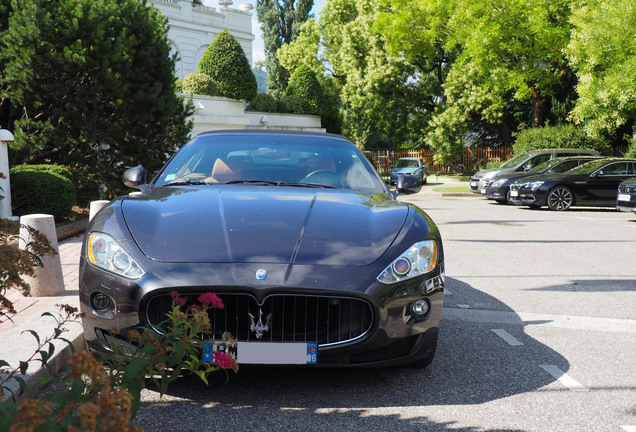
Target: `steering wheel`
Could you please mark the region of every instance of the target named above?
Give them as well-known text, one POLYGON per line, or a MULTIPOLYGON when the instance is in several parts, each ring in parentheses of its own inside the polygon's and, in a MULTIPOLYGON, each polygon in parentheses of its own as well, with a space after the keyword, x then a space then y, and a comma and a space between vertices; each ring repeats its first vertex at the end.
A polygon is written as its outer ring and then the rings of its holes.
POLYGON ((303 178, 299 183, 315 184, 320 185, 330 186, 337 187, 342 187, 343 185, 341 176, 337 172, 330 170, 324 169, 320 169, 310 173, 303 178))

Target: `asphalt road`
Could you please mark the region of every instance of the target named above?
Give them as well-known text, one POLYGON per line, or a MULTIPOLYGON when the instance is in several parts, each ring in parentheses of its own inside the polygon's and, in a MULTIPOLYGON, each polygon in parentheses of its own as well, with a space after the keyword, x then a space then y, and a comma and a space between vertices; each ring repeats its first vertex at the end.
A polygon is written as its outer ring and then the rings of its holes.
POLYGON ((226 383, 223 375, 208 388, 195 378, 184 378, 175 383, 162 399, 154 389, 144 390, 141 409, 135 421, 149 431, 357 431, 636 432, 636 215, 609 210, 576 208, 564 213, 504 206, 479 198, 445 198, 422 193, 402 198, 420 205, 437 222, 443 236, 447 278, 445 301, 436 360, 425 370, 406 368, 370 369, 298 369, 244 368, 226 383))

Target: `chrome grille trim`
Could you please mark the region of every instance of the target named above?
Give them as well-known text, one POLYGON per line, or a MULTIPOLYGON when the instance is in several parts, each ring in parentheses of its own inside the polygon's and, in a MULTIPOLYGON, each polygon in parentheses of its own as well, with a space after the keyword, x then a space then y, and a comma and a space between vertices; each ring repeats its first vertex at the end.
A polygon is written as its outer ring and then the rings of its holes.
MULTIPOLYGON (((247 293, 216 293, 224 303, 224 309, 210 309, 209 314, 214 332, 214 338, 219 339, 226 330, 238 341, 257 341, 256 335, 250 330, 249 312, 258 317, 259 309, 263 310, 263 315, 272 314, 272 319, 269 331, 265 332, 261 341, 266 342, 318 342, 320 347, 332 346, 351 342, 362 338, 372 329, 374 320, 373 308, 366 300, 349 296, 305 295, 301 294, 270 294, 259 303, 255 296, 247 293)), ((149 324, 155 331, 159 331, 157 327, 171 307, 171 297, 165 292, 150 297, 146 302, 146 306, 142 311, 142 322, 149 324)), ((180 296, 186 300, 186 307, 197 302, 198 297, 205 292, 188 293, 182 292, 180 296)))

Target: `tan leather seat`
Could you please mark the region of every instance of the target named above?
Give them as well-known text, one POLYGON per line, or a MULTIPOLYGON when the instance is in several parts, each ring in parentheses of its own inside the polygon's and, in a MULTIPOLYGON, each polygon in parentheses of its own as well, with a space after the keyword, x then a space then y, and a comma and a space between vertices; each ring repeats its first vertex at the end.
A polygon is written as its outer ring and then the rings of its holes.
POLYGON ((206 178, 205 181, 214 183, 232 181, 241 179, 241 170, 230 161, 221 158, 217 158, 216 160, 210 177, 206 178))

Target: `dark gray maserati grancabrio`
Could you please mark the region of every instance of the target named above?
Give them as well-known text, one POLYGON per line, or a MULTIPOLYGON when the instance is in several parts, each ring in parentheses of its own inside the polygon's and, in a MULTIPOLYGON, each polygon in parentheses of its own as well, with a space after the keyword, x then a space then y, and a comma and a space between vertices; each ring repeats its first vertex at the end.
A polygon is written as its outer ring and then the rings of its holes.
POLYGON ((418 191, 421 185, 416 177, 402 175, 395 191, 389 191, 365 156, 351 143, 339 135, 298 132, 236 130, 202 133, 183 146, 148 184, 142 167, 131 168, 124 175, 124 183, 141 191, 114 200, 97 213, 88 226, 80 259, 80 296, 85 336, 91 351, 108 353, 115 339, 125 340, 129 331, 143 326, 157 329, 171 306, 171 292, 177 291, 189 304, 208 291, 218 295, 225 307, 209 311, 214 339, 228 332, 236 339, 238 364, 302 364, 328 366, 428 365, 434 357, 443 302, 444 268, 442 241, 437 227, 425 212, 413 205, 395 200, 398 194, 418 191), (120 329, 115 337, 112 328, 120 329))

